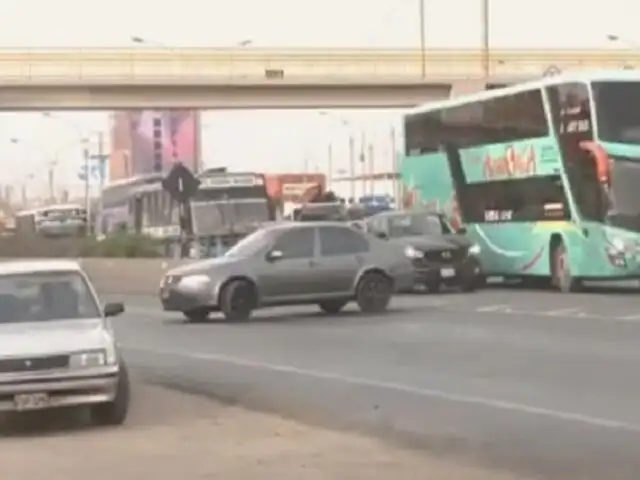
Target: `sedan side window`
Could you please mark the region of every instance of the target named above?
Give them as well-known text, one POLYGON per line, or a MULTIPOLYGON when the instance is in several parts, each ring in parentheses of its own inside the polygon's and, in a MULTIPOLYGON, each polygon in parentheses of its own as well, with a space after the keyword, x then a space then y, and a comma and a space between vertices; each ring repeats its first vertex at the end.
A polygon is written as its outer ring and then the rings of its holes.
POLYGON ((313 258, 314 254, 315 236, 314 228, 297 228, 289 231, 284 231, 274 244, 273 250, 280 250, 283 254, 283 259, 313 258))
POLYGON ((319 228, 320 238, 320 250, 322 256, 348 255, 369 252, 369 244, 367 238, 360 232, 349 228, 333 226, 319 228))
POLYGON ((373 233, 378 232, 384 232, 386 233, 388 229, 387 226, 387 218, 385 217, 383 218, 377 218, 370 221, 368 231, 373 233))

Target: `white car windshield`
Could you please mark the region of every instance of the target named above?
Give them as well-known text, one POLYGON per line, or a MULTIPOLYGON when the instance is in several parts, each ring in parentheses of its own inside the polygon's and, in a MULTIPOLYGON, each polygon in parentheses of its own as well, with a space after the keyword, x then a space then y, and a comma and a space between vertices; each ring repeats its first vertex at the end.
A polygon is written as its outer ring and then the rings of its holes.
POLYGON ((66 320, 96 318, 101 316, 100 309, 95 298, 83 276, 74 272, 52 272, 48 273, 16 274, 0 276, 0 323, 40 322, 56 320, 66 320))

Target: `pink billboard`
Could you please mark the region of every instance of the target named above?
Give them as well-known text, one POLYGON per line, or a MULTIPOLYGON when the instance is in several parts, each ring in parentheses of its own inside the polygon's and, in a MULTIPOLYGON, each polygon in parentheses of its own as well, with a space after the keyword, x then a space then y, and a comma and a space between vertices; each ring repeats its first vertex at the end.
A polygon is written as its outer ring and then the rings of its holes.
POLYGON ((161 171, 166 173, 174 162, 181 162, 192 169, 197 170, 199 162, 198 134, 199 124, 199 112, 194 110, 129 110, 114 112, 112 118, 112 152, 109 164, 109 181, 161 171))

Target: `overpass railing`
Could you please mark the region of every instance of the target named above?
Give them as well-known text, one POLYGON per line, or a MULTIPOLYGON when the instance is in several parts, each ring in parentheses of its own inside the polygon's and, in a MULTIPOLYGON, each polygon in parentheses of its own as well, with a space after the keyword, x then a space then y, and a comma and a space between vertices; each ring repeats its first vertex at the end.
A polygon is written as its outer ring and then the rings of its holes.
MULTIPOLYGON (((423 53, 414 49, 281 49, 259 48, 95 48, 89 49, 59 48, 55 49, 0 49, 0 84, 125 83, 219 83, 290 82, 388 83, 394 81, 414 83, 422 81, 423 67, 426 80, 476 78, 483 75, 483 54, 476 50, 429 50, 423 53)), ((631 50, 492 50, 489 59, 489 72, 492 77, 507 77, 538 76, 551 67, 563 70, 605 68, 640 67, 640 52, 631 50)))

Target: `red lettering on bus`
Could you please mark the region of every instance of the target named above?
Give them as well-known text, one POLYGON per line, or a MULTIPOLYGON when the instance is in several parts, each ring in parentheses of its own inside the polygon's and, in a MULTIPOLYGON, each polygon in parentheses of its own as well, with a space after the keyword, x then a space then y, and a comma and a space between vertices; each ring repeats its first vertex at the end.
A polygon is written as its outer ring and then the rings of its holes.
POLYGON ((534 148, 529 146, 519 153, 513 146, 508 146, 503 156, 495 157, 490 155, 486 155, 483 162, 483 171, 485 179, 493 179, 516 176, 532 175, 536 173, 536 157, 534 148))

